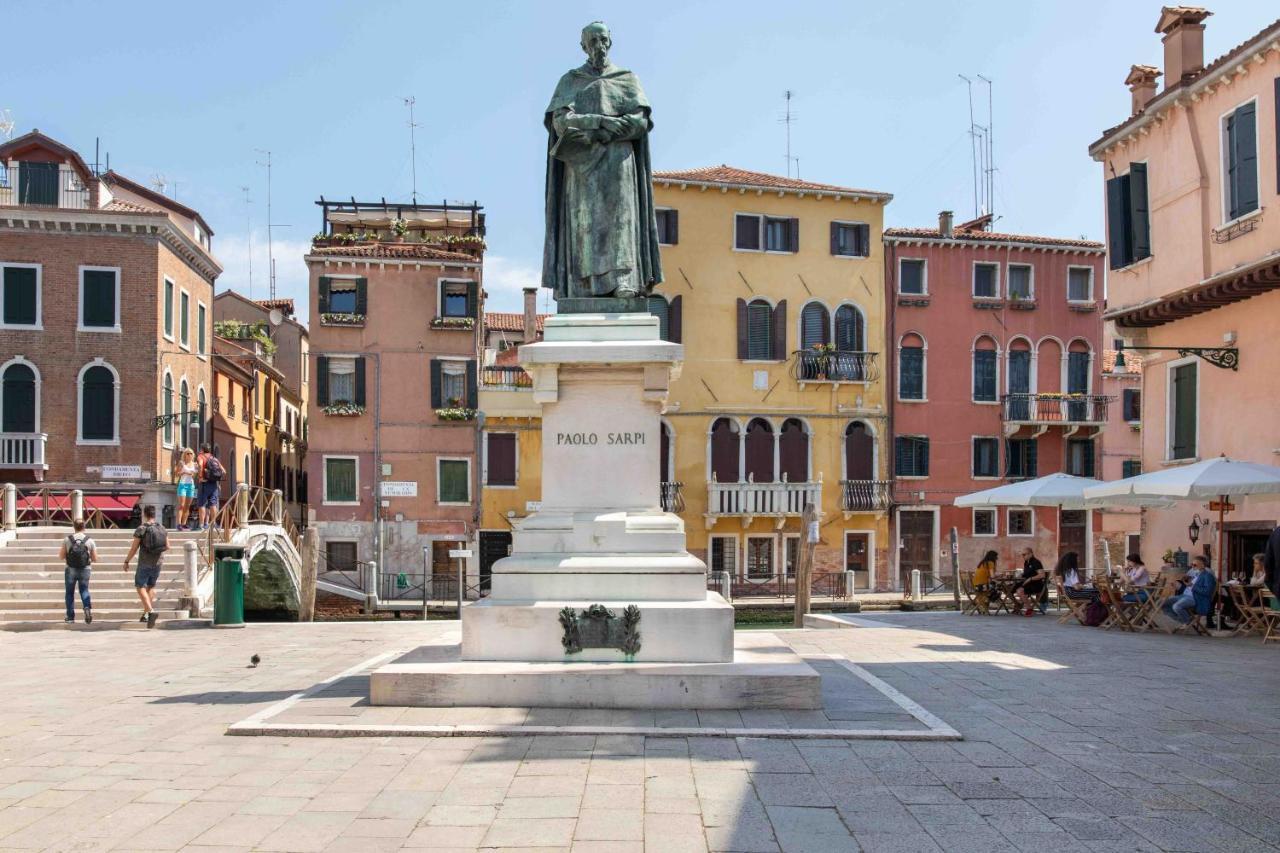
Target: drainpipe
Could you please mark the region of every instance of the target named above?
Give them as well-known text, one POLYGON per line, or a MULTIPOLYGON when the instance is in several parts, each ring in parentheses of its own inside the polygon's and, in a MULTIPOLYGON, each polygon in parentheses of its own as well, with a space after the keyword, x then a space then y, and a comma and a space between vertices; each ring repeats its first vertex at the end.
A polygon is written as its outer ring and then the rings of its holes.
MULTIPOLYGON (((888 460, 887 476, 889 494, 887 504, 888 523, 887 580, 892 584, 898 573, 900 550, 897 532, 894 494, 896 481, 894 474, 896 469, 894 419, 896 396, 896 358, 897 243, 886 241, 886 268, 885 305, 888 336, 885 343, 885 388, 884 395, 887 413, 886 422, 886 456, 888 460)), ((870 554, 873 578, 875 554, 870 554)), ((874 580, 870 588, 874 593, 874 580)))
POLYGON ((372 358, 374 365, 374 386, 375 390, 373 455, 374 459, 374 492, 373 496, 374 518, 374 552, 377 565, 385 565, 383 554, 383 522, 381 500, 381 489, 382 467, 380 448, 381 412, 380 352, 364 353, 365 358, 372 358))

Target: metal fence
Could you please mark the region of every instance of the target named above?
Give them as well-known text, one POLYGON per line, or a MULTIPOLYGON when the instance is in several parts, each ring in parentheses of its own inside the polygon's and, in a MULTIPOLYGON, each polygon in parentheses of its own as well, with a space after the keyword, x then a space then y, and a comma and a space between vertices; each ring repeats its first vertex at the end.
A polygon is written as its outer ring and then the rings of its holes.
POLYGON ((885 510, 889 508, 891 500, 892 481, 884 480, 841 480, 842 498, 842 509, 848 511, 868 511, 885 510))
MULTIPOLYGON (((761 577, 734 577, 731 583, 731 594, 734 599, 751 597, 788 599, 794 598, 796 589, 796 577, 784 574, 761 577)), ((816 598, 846 599, 850 596, 849 572, 814 572, 812 576, 811 595, 816 598)), ((712 573, 708 578, 708 589, 723 594, 722 573, 712 573)))
POLYGON ((481 377, 482 387, 493 390, 512 390, 532 388, 532 377, 521 367, 517 365, 490 365, 482 368, 481 377))
POLYGON ((7 168, 0 162, 0 205, 73 209, 88 209, 90 205, 90 192, 78 173, 70 167, 62 167, 52 164, 19 161, 15 166, 7 168))

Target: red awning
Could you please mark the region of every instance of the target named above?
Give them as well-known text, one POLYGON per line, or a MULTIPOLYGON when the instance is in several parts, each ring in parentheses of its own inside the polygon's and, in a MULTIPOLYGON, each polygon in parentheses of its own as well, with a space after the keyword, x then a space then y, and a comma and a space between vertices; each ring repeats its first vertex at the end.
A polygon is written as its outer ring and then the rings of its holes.
MULTIPOLYGON (((83 499, 84 510, 96 509, 107 515, 129 515, 140 498, 136 495, 85 495, 83 499)), ((18 496, 16 509, 21 510, 43 511, 46 499, 42 496, 18 496)), ((71 497, 66 494, 48 495, 48 509, 52 512, 70 513, 71 497)))

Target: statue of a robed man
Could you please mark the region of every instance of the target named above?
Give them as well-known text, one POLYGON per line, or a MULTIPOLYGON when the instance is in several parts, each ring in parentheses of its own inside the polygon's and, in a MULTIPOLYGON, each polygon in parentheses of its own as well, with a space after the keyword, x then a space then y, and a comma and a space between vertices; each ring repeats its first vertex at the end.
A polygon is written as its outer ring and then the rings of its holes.
POLYGON ((642 298, 662 279, 653 199, 648 134, 652 126, 651 107, 635 74, 609 63, 610 35, 606 24, 595 22, 582 29, 581 45, 588 58, 586 64, 563 75, 544 114, 549 137, 546 179, 546 232, 544 248, 543 286, 553 289, 560 313, 644 310, 642 298))

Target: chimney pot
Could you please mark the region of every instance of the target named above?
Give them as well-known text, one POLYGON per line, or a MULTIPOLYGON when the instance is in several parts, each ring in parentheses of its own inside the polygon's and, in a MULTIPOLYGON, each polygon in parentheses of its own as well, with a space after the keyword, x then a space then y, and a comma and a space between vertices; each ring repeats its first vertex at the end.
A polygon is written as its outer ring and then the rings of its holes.
POLYGON ((1204 69, 1203 37, 1205 26, 1202 22, 1213 13, 1201 7, 1176 6, 1163 8, 1155 30, 1163 35, 1165 89, 1177 86, 1187 77, 1204 69))
POLYGON ((537 311, 536 306, 538 287, 528 287, 523 290, 524 297, 523 308, 522 343, 536 343, 536 321, 537 311))
POLYGON ((952 238, 954 234, 953 223, 953 212, 949 210, 944 210, 939 213, 939 231, 941 236, 948 239, 952 238))
POLYGON ((1148 103, 1155 97, 1157 84, 1156 80, 1162 73, 1153 66, 1139 65, 1133 65, 1129 74, 1125 81, 1131 92, 1131 114, 1135 115, 1143 111, 1148 103))

